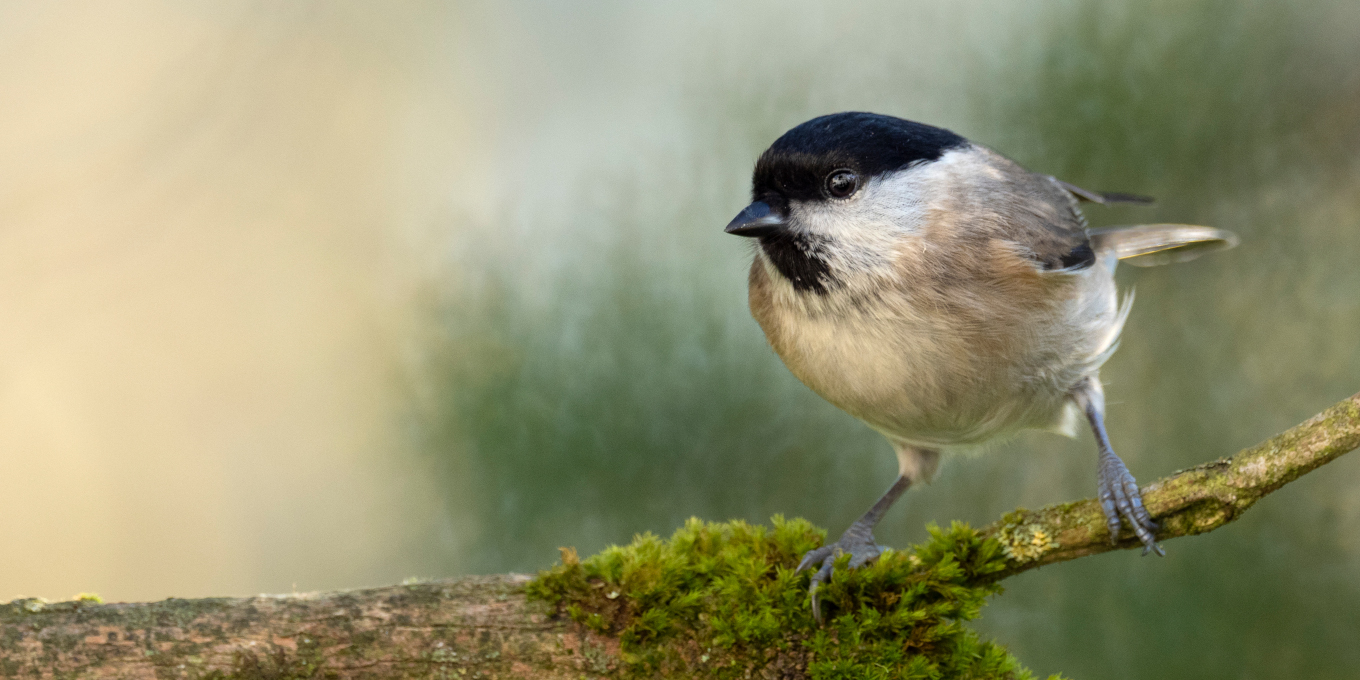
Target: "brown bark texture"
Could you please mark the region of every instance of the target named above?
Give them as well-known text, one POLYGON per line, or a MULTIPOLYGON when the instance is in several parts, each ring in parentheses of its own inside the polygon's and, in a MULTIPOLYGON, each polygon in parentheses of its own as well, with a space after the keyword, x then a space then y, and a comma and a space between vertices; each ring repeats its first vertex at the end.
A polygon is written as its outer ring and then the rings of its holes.
MULTIPOLYGON (((525 600, 527 576, 511 574, 413 583, 367 590, 245 598, 173 599, 152 603, 104 604, 89 600, 53 603, 28 598, 0 606, 0 677, 65 678, 534 678, 549 679, 611 676, 618 667, 619 642, 557 615, 546 605, 525 600)), ((1204 533, 1229 523, 1266 494, 1360 445, 1360 397, 1358 393, 1292 429, 1235 455, 1173 474, 1143 488, 1145 502, 1160 525, 1159 540, 1204 533)), ((1040 566, 1116 549, 1140 547, 1129 531, 1112 544, 1097 502, 1089 499, 1031 511, 1017 510, 981 531, 1002 542, 1009 560, 999 579, 1040 566)))

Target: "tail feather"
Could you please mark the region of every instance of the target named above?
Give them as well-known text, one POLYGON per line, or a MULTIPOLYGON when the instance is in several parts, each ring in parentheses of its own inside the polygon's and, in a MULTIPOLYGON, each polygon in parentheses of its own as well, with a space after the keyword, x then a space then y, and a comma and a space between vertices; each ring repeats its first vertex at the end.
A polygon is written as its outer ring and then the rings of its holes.
POLYGON ((1153 224, 1098 229, 1088 232, 1092 248, 1098 253, 1113 253, 1120 261, 1127 260, 1129 264, 1142 267, 1155 266, 1192 260, 1208 252, 1235 247, 1240 239, 1232 232, 1203 226, 1176 224, 1153 224))

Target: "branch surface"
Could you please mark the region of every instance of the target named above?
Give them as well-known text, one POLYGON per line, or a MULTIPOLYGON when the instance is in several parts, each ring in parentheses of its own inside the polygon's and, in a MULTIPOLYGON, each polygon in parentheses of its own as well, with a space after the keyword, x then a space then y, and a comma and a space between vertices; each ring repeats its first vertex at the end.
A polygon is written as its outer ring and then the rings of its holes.
POLYGON ((524 586, 531 577, 513 574, 432 581, 365 590, 243 598, 173 599, 152 603, 108 604, 86 601, 50 603, 28 598, 0 606, 0 676, 44 678, 226 678, 282 680, 296 678, 407 678, 414 677, 567 679, 603 670, 611 643, 568 621, 553 618, 544 604, 525 601, 524 586))
MULTIPOLYGON (((1264 496, 1316 468, 1360 446, 1360 393, 1336 404, 1312 418, 1276 436, 1231 456, 1196 466, 1142 487, 1143 502, 1160 527, 1155 536, 1162 540, 1205 533, 1233 521, 1264 496)), ((1032 510, 1017 510, 981 530, 983 534, 996 537, 1007 547, 1008 567, 995 578, 1003 578, 1042 566, 1117 549, 1143 548, 1141 543, 1125 525, 1117 543, 1112 543, 1100 506, 1094 498, 1032 510)))
MULTIPOLYGON (((155 603, 103 604, 87 601, 52 603, 31 599, 0 605, 0 675, 42 678, 403 678, 410 677, 558 679, 615 675, 619 667, 619 641, 553 614, 549 606, 525 600, 526 575, 502 575, 444 580, 357 591, 253 598, 173 599, 155 603)), ((1204 533, 1227 524, 1268 493, 1360 445, 1360 393, 1276 437, 1224 459, 1200 465, 1148 485, 1142 492, 1149 510, 1160 523, 1159 540, 1204 533)), ((1016 511, 981 531, 1000 540, 1007 550, 1007 568, 992 578, 1003 578, 1041 566, 1116 549, 1140 547, 1128 531, 1112 546, 1097 501, 1090 499, 1029 511, 1016 511)))

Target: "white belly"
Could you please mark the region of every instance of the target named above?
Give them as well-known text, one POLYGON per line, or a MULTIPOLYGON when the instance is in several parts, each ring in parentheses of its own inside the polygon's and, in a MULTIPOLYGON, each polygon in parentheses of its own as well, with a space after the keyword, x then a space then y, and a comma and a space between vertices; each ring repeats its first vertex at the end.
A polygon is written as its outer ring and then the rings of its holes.
POLYGON ((773 346, 793 373, 815 392, 897 442, 930 447, 975 444, 1027 428, 1061 428, 1071 388, 1082 378, 1094 374, 1112 349, 1126 312, 1117 305, 1111 271, 1099 265, 1072 277, 1072 288, 1039 313, 1013 314, 1003 304, 993 319, 924 309, 908 295, 871 306, 847 304, 841 313, 810 309, 792 297, 775 295, 771 319, 759 320, 773 346))

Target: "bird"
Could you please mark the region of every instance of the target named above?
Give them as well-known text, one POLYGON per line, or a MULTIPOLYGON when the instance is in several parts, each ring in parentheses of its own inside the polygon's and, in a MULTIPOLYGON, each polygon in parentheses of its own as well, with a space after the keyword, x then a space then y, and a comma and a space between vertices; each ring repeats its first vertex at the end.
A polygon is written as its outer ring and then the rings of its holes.
POLYGON ((755 241, 748 280, 748 306, 770 345, 794 376, 820 396, 885 436, 900 465, 894 484, 836 541, 807 552, 797 570, 814 570, 809 587, 813 616, 822 621, 817 588, 830 579, 837 556, 848 552, 851 570, 877 558, 886 548, 877 544, 872 530, 909 486, 930 481, 944 454, 978 449, 1030 428, 1073 435, 1083 417, 1095 437, 1098 464, 1097 493, 1112 543, 1118 541, 1125 522, 1148 552, 1164 553, 1134 477, 1112 448, 1105 427, 1105 401, 1099 370, 1116 348, 1134 296, 1118 292, 1113 274, 1119 260, 1144 267, 1188 260, 1239 243, 1233 232, 1196 225, 1152 224, 1091 230, 1079 204, 1151 203, 1153 199, 1131 194, 1090 191, 1026 168, 999 153, 945 129, 882 114, 847 111, 814 118, 787 131, 759 156, 752 177, 752 200, 724 230, 755 241))

